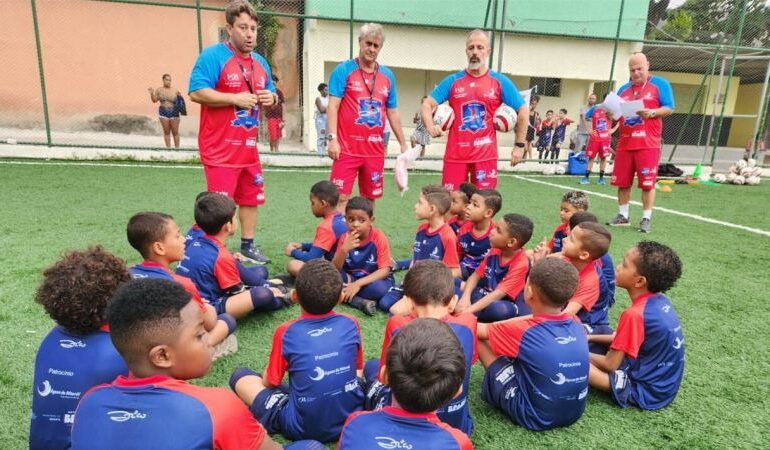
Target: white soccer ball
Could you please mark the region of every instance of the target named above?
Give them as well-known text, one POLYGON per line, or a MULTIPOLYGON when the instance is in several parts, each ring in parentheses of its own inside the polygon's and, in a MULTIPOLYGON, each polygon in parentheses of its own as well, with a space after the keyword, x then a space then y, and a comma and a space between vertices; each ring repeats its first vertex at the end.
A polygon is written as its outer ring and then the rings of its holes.
POLYGON ((503 104, 495 112, 493 118, 493 122, 496 130, 505 133, 509 132, 515 128, 517 119, 517 114, 514 109, 507 105, 503 104))
POLYGON ((747 160, 747 166, 751 168, 755 167, 757 162, 756 161, 755 159, 751 158, 747 160))
POLYGON ((433 119, 435 124, 441 128, 442 132, 447 132, 451 127, 454 121, 455 117, 454 110, 448 104, 444 103, 445 104, 438 105, 433 114, 433 119))
POLYGON ((726 175, 726 181, 729 183, 733 183, 734 181, 738 176, 736 173, 732 172, 731 172, 726 175))
POLYGON ((734 180, 733 179, 733 184, 740 185, 746 184, 745 183, 746 181, 744 177, 742 176, 736 176, 734 180))
POLYGON ((543 170, 542 174, 543 173, 545 175, 554 175, 556 172, 556 166, 552 165, 547 165, 543 170))
POLYGON ((756 176, 751 176, 747 178, 746 179, 745 181, 747 185, 759 185, 760 183, 760 178, 756 176))
POLYGON ((556 167, 555 173, 559 175, 563 175, 566 173, 566 169, 564 166, 560 165, 556 167))
POLYGON ((737 161, 735 165, 738 170, 739 171, 740 171, 747 167, 748 165, 747 161, 742 159, 741 159, 737 161))
POLYGON ((749 176, 751 176, 760 177, 762 173, 762 168, 760 167, 754 167, 751 169, 752 171, 749 176))
POLYGON ((715 174, 713 177, 713 181, 717 182, 718 183, 725 183, 727 177, 723 174, 715 174))
POLYGON ((740 170, 735 165, 731 165, 729 169, 729 172, 732 173, 739 174, 740 170))
POLYGON ((740 171, 740 175, 744 177, 745 178, 753 175, 754 169, 752 168, 747 167, 745 168, 744 168, 740 171))

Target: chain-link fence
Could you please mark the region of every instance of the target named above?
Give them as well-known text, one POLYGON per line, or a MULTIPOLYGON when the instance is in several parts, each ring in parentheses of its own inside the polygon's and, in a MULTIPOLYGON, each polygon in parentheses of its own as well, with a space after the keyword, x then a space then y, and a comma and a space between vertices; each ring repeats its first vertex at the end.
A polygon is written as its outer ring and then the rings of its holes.
MULTIPOLYGON (((521 90, 534 88, 540 99, 537 109, 542 120, 548 110, 564 109, 575 122, 567 128, 567 139, 578 126, 590 92, 600 96, 628 81, 627 59, 640 50, 648 56, 652 72, 671 81, 676 101, 676 113, 664 120, 663 159, 679 162, 735 161, 745 150, 762 159, 767 136, 770 64, 770 7, 765 0, 491 0, 255 0, 260 17, 256 51, 268 59, 284 96, 282 141, 278 150, 285 153, 314 152, 317 140, 314 122, 318 84, 327 81, 336 64, 358 54, 357 33, 361 23, 372 21, 385 25, 386 41, 378 61, 392 69, 397 79, 401 120, 408 137, 414 129, 413 117, 421 101, 443 77, 466 66, 464 45, 468 30, 479 28, 491 32, 489 67, 510 77, 521 90)), ((154 1, 124 0, 21 0, 0 2, 0 51, 5 68, 0 73, 0 142, 71 147, 76 155, 79 148, 166 149, 156 97, 167 98, 178 91, 186 101, 188 114, 178 122, 181 149, 196 150, 200 108, 186 97, 191 68, 200 50, 227 38, 224 14, 226 0, 176 0, 154 1), (171 76, 168 88, 163 85, 163 74, 171 76)), ((500 135, 501 158, 514 142, 511 134, 500 135)), ((429 155, 442 155, 445 141, 438 139, 428 148, 429 155)), ((391 138, 389 153, 398 152, 398 144, 391 138)), ((174 147, 174 129, 170 129, 168 145, 174 147)), ((264 142, 266 130, 260 130, 264 142)))

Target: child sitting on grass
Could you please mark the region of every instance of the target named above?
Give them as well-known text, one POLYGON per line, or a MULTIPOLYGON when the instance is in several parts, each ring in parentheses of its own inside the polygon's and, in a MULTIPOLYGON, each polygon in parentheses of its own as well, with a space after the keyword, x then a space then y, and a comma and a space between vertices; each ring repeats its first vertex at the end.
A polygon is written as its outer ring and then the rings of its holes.
POLYGON ((472 195, 470 203, 466 206, 466 215, 467 221, 461 227, 457 233, 458 245, 458 253, 462 279, 466 280, 478 267, 491 248, 490 243, 490 235, 495 226, 494 217, 500 210, 502 205, 502 198, 498 191, 493 189, 481 189, 472 195))

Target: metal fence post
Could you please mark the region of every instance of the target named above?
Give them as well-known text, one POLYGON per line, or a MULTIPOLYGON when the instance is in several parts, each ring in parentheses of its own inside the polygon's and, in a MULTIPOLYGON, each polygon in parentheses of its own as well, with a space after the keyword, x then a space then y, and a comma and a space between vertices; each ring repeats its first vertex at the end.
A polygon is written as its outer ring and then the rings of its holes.
POLYGON ((608 81, 608 92, 612 91, 613 86, 614 68, 616 61, 617 51, 621 28, 624 6, 625 0, 621 0, 615 39, 614 40, 614 45, 610 73, 608 81))
POLYGON ((198 48, 200 54, 202 51, 202 29, 200 0, 196 0, 196 10, 197 28, 198 48))
POLYGON ((31 0, 31 9, 35 35, 37 58, 43 106, 44 121, 46 132, 46 145, 51 146, 52 142, 50 122, 44 72, 40 36, 36 7, 36 0, 31 0))
POLYGON ((495 30, 497 29, 497 21, 498 5, 498 1, 494 0, 493 7, 492 28, 493 30, 490 34, 490 51, 488 61, 488 67, 491 68, 493 67, 493 59, 495 44, 495 38, 496 34, 495 30))
POLYGON ((354 10, 354 0, 350 0, 350 6, 349 29, 349 58, 352 59, 353 57, 353 36, 354 30, 353 32, 354 10))

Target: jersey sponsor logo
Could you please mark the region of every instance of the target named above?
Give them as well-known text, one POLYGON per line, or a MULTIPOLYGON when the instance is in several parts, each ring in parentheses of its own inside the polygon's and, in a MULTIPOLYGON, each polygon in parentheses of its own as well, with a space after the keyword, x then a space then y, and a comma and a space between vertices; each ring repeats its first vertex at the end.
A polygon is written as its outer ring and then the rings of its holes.
POLYGON ((74 376, 74 372, 69 370, 62 370, 53 368, 49 368, 47 373, 53 375, 66 376, 70 377, 74 376))
MULTIPOLYGON (((283 392, 276 392, 271 394, 265 403, 265 409, 269 410, 277 404, 283 403, 288 400, 288 395, 283 392)), ((316 398, 309 397, 305 397, 305 402, 308 403, 312 402, 316 398)))
POLYGON ((478 170, 476 173, 476 179, 480 182, 484 181, 486 179, 487 175, 486 171, 482 170, 478 170))
POLYGON ((257 143, 257 142, 256 138, 247 138, 245 142, 245 146, 250 147, 256 147, 257 143))
POLYGON ((333 331, 334 330, 330 327, 324 327, 322 328, 310 330, 307 334, 312 337, 317 337, 322 336, 322 335, 333 331))
POLYGON ((332 183, 339 188, 343 188, 344 186, 344 180, 337 178, 335 178, 331 180, 332 183))
POLYGON ((254 185, 256 186, 260 186, 264 185, 264 178, 262 174, 256 174, 254 178, 254 185))
POLYGON ((671 305, 663 305, 660 309, 665 313, 669 313, 671 308, 671 305))
POLYGON ((567 336, 565 337, 557 337, 553 339, 559 344, 564 345, 565 345, 576 341, 577 339, 573 336, 567 336))
POLYGON ((673 346, 674 349, 680 349, 684 343, 684 339, 679 337, 676 337, 673 346))
POLYGON ((375 264, 376 262, 374 254, 370 254, 367 260, 366 259, 366 264, 375 264))
POLYGON ((490 88, 487 92, 483 94, 483 98, 484 97, 491 99, 495 99, 497 98, 497 94, 494 88, 490 88))
POLYGON ((66 424, 73 424, 74 422, 74 413, 68 413, 63 415, 63 423, 66 424))
POLYGON ((335 357, 339 355, 339 352, 330 352, 332 353, 328 353, 320 355, 316 355, 314 356, 314 360, 319 361, 317 360, 322 360, 335 357))
POLYGON ((436 247, 431 252, 429 256, 429 258, 434 259, 441 259, 440 255, 439 254, 439 249, 440 248, 436 247))
POLYGON ((354 123, 358 125, 364 125, 370 128, 380 127, 384 125, 382 119, 381 109, 383 103, 379 100, 371 98, 359 98, 359 110, 358 117, 354 123))
POLYGON ((515 375, 515 370, 512 365, 508 365, 503 369, 495 376, 495 380, 499 383, 504 384, 508 383, 515 375))
POLYGON ((513 386, 506 390, 504 397, 507 401, 508 400, 516 395, 517 390, 517 386, 513 386))
POLYGON ((81 395, 81 391, 76 392, 67 390, 58 390, 54 388, 48 380, 44 380, 40 386, 36 387, 36 391, 39 396, 43 397, 47 397, 50 395, 52 395, 64 398, 73 398, 78 399, 81 395))
POLYGON ((460 131, 466 131, 477 132, 486 129, 486 125, 485 121, 486 115, 486 108, 481 102, 469 102, 462 105, 461 110, 461 124, 459 128, 460 131))
POLYGON ((413 446, 403 439, 398 441, 394 438, 383 436, 379 436, 375 438, 379 447, 385 449, 406 449, 408 450, 413 448, 413 446))
POLYGON ((384 141, 382 136, 376 135, 369 135, 367 139, 368 142, 376 143, 384 141))
POLYGON ((562 385, 566 383, 578 383, 583 382, 587 380, 587 376, 583 376, 579 377, 571 378, 566 377, 563 373, 559 372, 554 378, 551 378, 552 383, 558 385, 562 385))
POLYGON ((378 91, 382 96, 387 98, 387 97, 389 93, 389 89, 386 87, 381 87, 378 91))
POLYGON ((243 109, 236 106, 234 110, 235 119, 231 121, 231 126, 236 127, 241 127, 246 130, 250 130, 259 127, 259 119, 258 110, 255 108, 243 109))
POLYGON ((110 420, 116 422, 125 422, 131 420, 141 420, 146 418, 148 416, 144 413, 142 413, 137 410, 132 411, 118 410, 114 410, 107 413, 110 420))
POLYGON ((382 175, 380 172, 374 171, 372 173, 370 178, 372 183, 378 183, 382 181, 382 175))
POLYGON ((149 278, 149 276, 147 275, 134 272, 130 273, 132 279, 136 279, 149 278))
POLYGON ((574 361, 576 362, 569 362, 565 363, 559 362, 557 367, 564 368, 580 367, 582 364, 582 363, 578 361, 574 361))
POLYGON ((67 349, 78 348, 85 348, 87 345, 83 342, 79 340, 70 340, 62 339, 64 340, 59 340, 59 343, 60 347, 67 349))
POLYGON ((314 368, 313 375, 310 375, 309 378, 314 381, 320 381, 326 377, 329 376, 337 375, 346 373, 350 371, 351 367, 352 366, 348 365, 329 370, 325 370, 317 366, 314 368))
MULTIPOLYGON (((631 127, 638 126, 643 124, 643 119, 638 116, 634 116, 636 117, 626 118, 624 121, 624 125, 627 126, 631 127)), ((642 135, 640 136, 636 136, 636 131, 632 133, 632 137, 643 137, 645 132, 641 131, 642 135)))
POLYGON ((226 81, 231 82, 240 82, 240 79, 239 74, 235 73, 227 73, 226 76, 226 81))
POLYGON ((446 409, 447 413, 452 413, 460 410, 465 406, 466 402, 466 398, 464 398, 459 402, 455 404, 449 405, 446 409))
POLYGON ((344 392, 350 392, 358 389, 361 387, 357 379, 355 379, 346 383, 344 387, 344 392))
POLYGON ((588 387, 585 388, 585 389, 580 392, 578 396, 578 400, 582 400, 583 399, 587 396, 588 392, 588 387))
POLYGON ((603 132, 608 130, 607 124, 607 120, 605 119, 598 119, 597 122, 596 130, 600 132, 603 132))
POLYGON ((478 139, 474 139, 473 144, 474 147, 480 147, 486 145, 491 145, 492 143, 492 138, 488 136, 478 139))
POLYGON ((311 403, 315 401, 316 399, 316 397, 304 396, 302 396, 297 398, 298 403, 311 403))
POLYGON ((625 371, 621 370, 616 370, 615 373, 615 389, 616 391, 624 389, 626 385, 628 380, 625 371))

